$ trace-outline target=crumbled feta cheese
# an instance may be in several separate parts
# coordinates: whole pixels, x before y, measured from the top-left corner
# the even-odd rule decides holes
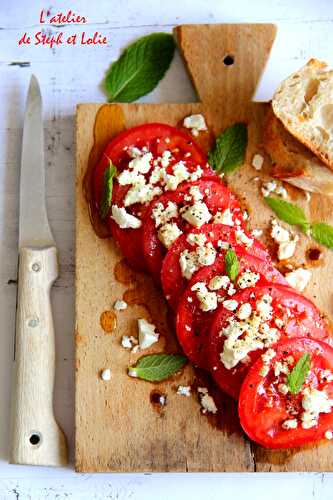
[[[222,288],[225,289],[229,286],[230,282],[230,278],[228,276],[224,275],[220,275],[213,277],[210,281],[207,287],[211,290],[218,290]]]
[[[272,220],[272,225],[271,236],[277,243],[288,242],[290,241],[290,234],[288,230],[284,228],[280,225],[278,223],[276,220]]]
[[[170,201],[169,200],[166,206],[165,206],[160,202],[156,204],[152,211],[152,217],[155,222],[155,227],[158,227],[165,224],[171,220],[173,218],[177,218],[178,216],[178,208],[176,204]]]
[[[209,412],[210,413],[216,414],[218,410],[214,400],[212,396],[209,395],[208,390],[207,388],[203,387],[198,387],[198,391],[200,399],[200,403],[202,407],[202,412],[205,413]]]
[[[311,278],[311,271],[308,270],[303,268],[299,268],[294,271],[287,273],[285,277],[290,286],[301,292],[303,292],[309,283],[309,282]]]
[[[282,424],[283,429],[287,430],[292,429],[296,429],[298,425],[297,419],[287,419],[289,420],[285,420]]]
[[[252,235],[254,238],[258,238],[263,235],[263,230],[259,229],[253,229],[251,233],[251,237]]]
[[[306,387],[303,392],[302,405],[304,411],[301,416],[302,426],[305,430],[313,427],[317,425],[320,413],[330,413],[333,405],[333,401],[329,399],[328,395],[325,391],[321,391],[314,388]]]
[[[281,373],[287,375],[288,375],[290,371],[288,366],[285,362],[281,361],[276,361],[274,365],[274,374],[277,378]]]
[[[333,432],[329,430],[325,432],[325,437],[328,441],[329,440],[333,439]]]
[[[249,287],[253,287],[259,281],[260,277],[260,275],[251,271],[247,268],[239,277],[237,282],[240,289],[244,289]]]
[[[132,349],[132,347],[137,345],[138,344],[138,340],[135,337],[131,336],[126,336],[126,335],[122,337],[121,344],[123,348],[128,349]]]
[[[139,156],[139,155],[135,156],[129,163],[128,165],[130,169],[137,173],[139,173],[143,174],[148,173],[151,167],[150,163],[153,158],[153,154],[149,152],[144,154]]]
[[[172,245],[181,234],[183,234],[176,223],[166,223],[159,229],[158,233],[158,237],[161,242],[166,248],[170,248]]]
[[[275,180],[274,180],[263,183],[262,188],[261,190],[264,197],[270,196],[271,192],[281,196],[282,198],[286,199],[288,196],[287,190],[283,187],[283,185]]]
[[[166,182],[167,174],[165,168],[162,168],[158,166],[154,166],[156,167],[152,170],[149,180],[149,184],[153,185],[158,183],[160,182],[164,184]]]
[[[223,303],[223,307],[228,310],[230,311],[234,311],[236,310],[238,306],[238,302],[235,300],[231,299],[229,300],[225,300]]]
[[[157,342],[159,338],[159,334],[154,330],[156,329],[155,325],[148,322],[144,319],[138,319],[138,331],[139,345],[141,350],[149,348],[152,345]]]
[[[138,148],[134,146],[132,146],[128,148],[127,151],[130,157],[133,158],[137,157],[142,156],[143,152],[143,150],[141,150]]]
[[[291,258],[294,254],[296,249],[296,244],[299,239],[297,235],[292,239],[290,238],[290,234],[288,230],[287,230],[277,223],[277,221],[273,220],[272,225],[271,236],[279,246],[278,249],[278,256],[277,254],[279,260],[283,260]]]
[[[146,183],[144,175],[138,174],[134,171],[132,171],[125,169],[117,176],[117,180],[120,185],[127,185],[132,184],[143,185]]]
[[[240,320],[244,320],[249,318],[250,317],[252,312],[252,308],[250,303],[243,303],[239,308],[238,313],[237,311],[237,316]]]
[[[114,310],[118,311],[122,311],[126,309],[127,309],[128,305],[124,300],[118,299],[117,299],[114,304],[113,306]]]
[[[211,243],[208,243],[204,246],[198,246],[192,253],[186,248],[181,254],[179,260],[182,276],[187,279],[191,279],[193,273],[197,271],[200,267],[210,265],[214,263],[216,256],[216,251],[213,247]]]
[[[234,226],[233,215],[230,209],[228,208],[223,211],[224,212],[219,211],[215,214],[214,219],[214,223],[218,224],[222,224],[230,226]]]
[[[276,356],[276,352],[274,349],[270,348],[266,350],[266,352],[261,355],[261,357],[263,361],[264,364],[268,365],[272,359]]]
[[[190,175],[190,180],[191,182],[195,182],[201,178],[203,174],[203,169],[198,165],[195,171],[193,171]]]
[[[189,179],[190,177],[190,173],[187,168],[184,162],[180,161],[174,165],[173,168],[173,175],[171,174],[166,174],[166,189],[168,190],[172,190],[172,191],[176,190],[179,184],[184,181]]]
[[[196,201],[193,205],[187,206],[181,210],[181,214],[184,219],[192,225],[196,227],[200,227],[205,224],[210,220],[212,216],[208,209],[207,205],[201,201]]]
[[[323,381],[328,382],[332,382],[333,380],[333,374],[330,370],[326,369],[321,371],[319,377],[320,375],[320,380]]]
[[[180,385],[177,389],[177,394],[182,396],[189,397],[190,397],[191,393],[191,386],[185,386]]]
[[[252,162],[252,166],[258,171],[260,171],[262,168],[264,160],[263,156],[259,154],[255,154],[253,157]]]
[[[150,203],[154,198],[162,194],[162,189],[158,186],[154,187],[150,184],[146,184],[136,183],[128,190],[124,199],[124,203],[125,207],[127,207],[137,203],[144,204]]]
[[[200,131],[206,131],[207,127],[204,116],[201,114],[195,114],[185,118],[183,122],[183,126],[186,128],[191,129],[191,133],[195,136],[197,136],[198,135]]]
[[[296,235],[294,239],[288,242],[284,242],[279,244],[278,252],[277,256],[279,261],[280,260],[285,260],[290,258],[294,255],[296,248],[296,244],[298,240],[299,239],[297,235]]]
[[[209,292],[204,282],[198,282],[190,288],[191,290],[196,292],[196,295],[200,303],[200,309],[204,312],[208,312],[216,309],[218,304],[217,300],[217,296],[215,292]]]
[[[237,231],[236,229],[235,235],[237,243],[241,243],[245,245],[247,247],[251,247],[253,243],[253,239],[248,237],[244,232],[242,229],[238,229]]]
[[[256,310],[262,320],[266,321],[271,320],[272,316],[273,309],[271,305],[272,301],[272,297],[270,295],[266,294],[256,301]]]
[[[111,370],[109,369],[105,369],[103,370],[102,370],[100,375],[102,380],[104,381],[108,381],[111,380]]]
[[[161,166],[165,168],[169,166],[170,160],[172,156],[171,152],[169,150],[165,150],[162,155],[161,160]]]
[[[129,228],[136,229],[140,227],[141,227],[141,220],[134,216],[128,213],[124,207],[119,207],[116,205],[112,205],[112,218],[120,228],[125,229]]]
[[[190,196],[193,200],[194,201],[199,201],[203,199],[204,197],[200,190],[199,186],[195,186],[197,185],[193,186],[189,189]]]
[[[198,234],[193,233],[189,233],[187,237],[187,242],[192,245],[195,246],[204,246],[207,240],[205,234],[196,233]]]
[[[279,318],[275,318],[274,321],[276,326],[281,329],[282,327],[283,329],[284,324],[283,320]]]

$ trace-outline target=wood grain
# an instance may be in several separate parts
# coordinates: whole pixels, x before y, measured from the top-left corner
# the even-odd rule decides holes
[[[77,115],[77,223],[76,248],[76,469],[81,471],[229,471],[330,470],[330,446],[325,446],[302,452],[267,452],[250,444],[239,431],[231,402],[222,400],[223,413],[212,421],[201,415],[196,397],[182,399],[175,392],[177,385],[192,383],[197,376],[189,366],[178,380],[156,385],[129,379],[126,374],[126,366],[136,360],[119,345],[122,334],[135,333],[135,320],[142,316],[155,320],[163,339],[155,346],[154,351],[175,351],[177,347],[172,329],[168,328],[165,305],[158,290],[153,287],[149,277],[137,275],[126,284],[119,283],[114,276],[115,264],[121,262],[121,256],[111,240],[100,240],[94,233],[89,220],[87,206],[82,193],[82,182],[93,141],[94,122],[100,105],[79,105]],[[216,133],[235,121],[242,120],[248,122],[249,140],[245,165],[236,173],[227,177],[230,186],[249,209],[252,227],[264,229],[264,241],[272,214],[262,201],[257,173],[250,165],[254,154],[261,151],[262,127],[267,105],[251,102],[251,98],[266,61],[275,33],[275,27],[271,25],[195,25],[178,27],[176,33],[181,51],[203,104],[149,104],[108,105],[122,109],[127,127],[154,120],[174,124],[190,113],[203,111],[211,128]],[[314,277],[307,293],[326,313],[330,311],[331,293],[327,284],[327,275],[333,275],[333,266],[326,251],[321,264],[312,271]],[[136,297],[136,304],[117,314],[117,327],[113,334],[105,334],[100,325],[100,316],[104,311],[111,310],[113,302],[120,297],[127,299]],[[304,208],[309,216],[328,220],[332,219],[330,202],[320,203],[319,197],[313,196],[310,204],[306,204],[303,195],[293,189],[290,193]],[[168,403],[163,412],[156,412],[150,402],[150,394],[153,389],[167,394]],[[302,235],[294,261],[295,265],[304,263],[305,250],[312,244]],[[107,367],[112,370],[111,382],[102,382],[99,377],[100,370]],[[268,179],[269,162],[265,157],[265,165],[260,177]],[[234,65],[226,66],[223,61],[226,55],[233,55]]]
[[[20,255],[17,316],[16,341],[16,353],[14,365],[14,385],[12,411],[11,463],[20,464],[62,466],[67,463],[67,453],[65,436],[55,420],[53,408],[53,393],[55,370],[55,347],[54,330],[50,298],[51,287],[58,275],[57,251],[55,247],[39,249],[21,248]]]

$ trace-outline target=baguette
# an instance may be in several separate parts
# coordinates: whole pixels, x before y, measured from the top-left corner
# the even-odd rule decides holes
[[[272,102],[272,107],[275,114],[289,132],[308,148],[329,167],[333,170],[333,71],[327,69],[327,64],[312,58],[303,68],[283,81],[274,95]]]
[[[263,145],[265,150],[272,160],[272,168],[271,173],[272,177],[278,178],[287,182],[303,190],[322,194],[328,196],[333,196],[333,172],[325,165],[308,149],[290,134],[276,117],[270,107],[266,116],[263,137]]]

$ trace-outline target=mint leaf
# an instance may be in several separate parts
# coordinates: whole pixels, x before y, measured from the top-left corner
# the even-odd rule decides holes
[[[164,380],[166,379],[178,371],[186,364],[187,360],[184,356],[176,354],[152,354],[140,358],[135,366],[128,367],[128,375],[152,382]]]
[[[320,222],[316,223],[311,224],[311,235],[314,240],[330,249],[333,249],[333,227],[328,224]]]
[[[247,126],[243,123],[237,123],[224,130],[217,138],[213,150],[209,152],[208,159],[210,164],[217,173],[231,173],[244,162],[247,144]]]
[[[279,198],[269,197],[264,197],[264,199],[267,204],[274,212],[278,218],[289,224],[294,225],[298,225],[305,232],[309,229],[310,225],[307,220],[303,210],[299,207]]]
[[[311,361],[310,355],[306,352],[298,361],[291,372],[287,377],[287,381],[289,389],[292,394],[297,394],[300,390],[305,381],[310,369]]]
[[[117,170],[110,160],[109,165],[104,173],[104,187],[103,194],[100,206],[100,215],[103,220],[108,214],[111,204],[112,200],[113,184],[113,179],[116,174],[117,176]]]
[[[104,82],[104,86],[109,102],[132,102],[152,91],[163,77],[170,65],[175,51],[175,43],[172,35],[165,33],[153,33],[153,34],[140,38],[125,49],[118,60],[113,63],[107,72]]]
[[[238,259],[236,253],[232,250],[228,250],[225,255],[225,269],[227,274],[232,281],[235,281],[238,275],[239,271],[239,266]]]

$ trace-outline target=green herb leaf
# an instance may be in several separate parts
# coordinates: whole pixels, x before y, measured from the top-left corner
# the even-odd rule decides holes
[[[227,274],[232,281],[235,281],[238,275],[239,271],[239,264],[238,259],[236,253],[232,250],[228,250],[225,255],[225,269]]]
[[[305,232],[311,227],[307,220],[303,210],[299,207],[279,198],[269,197],[265,197],[264,199],[267,204],[274,212],[278,218],[289,224],[294,225],[298,225]]]
[[[311,235],[314,240],[330,249],[333,249],[333,227],[328,224],[320,222],[316,223],[311,224]]]
[[[110,160],[109,165],[104,173],[104,189],[100,207],[100,215],[103,220],[108,214],[111,204],[112,200],[113,182],[114,176],[117,175],[117,170]]]
[[[287,377],[287,380],[290,392],[293,394],[297,394],[300,390],[305,381],[310,369],[311,361],[310,355],[306,352],[298,361],[291,372]]]
[[[152,354],[140,358],[135,366],[130,366],[128,369],[128,375],[152,382],[164,380],[166,379],[178,371],[186,364],[187,360],[184,356],[176,354]]]
[[[213,150],[209,152],[208,158],[211,165],[216,171],[218,173],[231,173],[244,162],[247,144],[247,126],[243,123],[237,123],[224,130],[217,138]]]
[[[172,35],[165,33],[153,33],[153,34],[140,38],[125,49],[118,60],[112,64],[107,73],[104,82],[104,86],[109,102],[132,102],[152,91],[163,77],[170,65],[175,51],[175,43]]]

